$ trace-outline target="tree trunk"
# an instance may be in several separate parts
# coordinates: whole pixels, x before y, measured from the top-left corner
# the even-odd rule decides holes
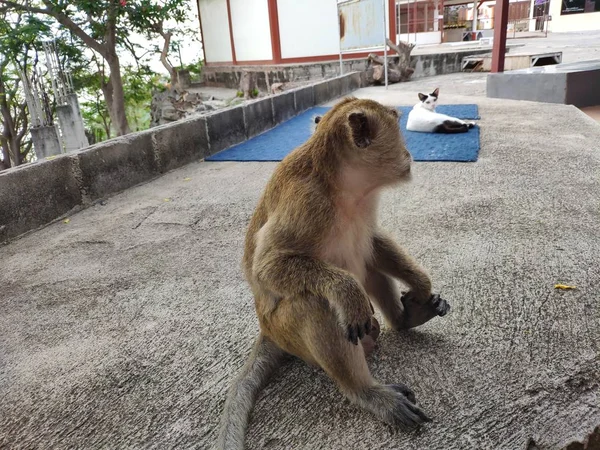
[[[8,141],[4,135],[0,136],[0,149],[2,156],[2,161],[0,161],[0,170],[3,170],[11,167],[10,157],[9,152]]]
[[[112,124],[115,126],[118,136],[122,136],[131,132],[127,119],[125,111],[125,104],[123,83],[120,71],[120,63],[117,55],[115,54],[106,60],[110,69],[110,75],[109,80],[110,88],[102,90],[105,94],[105,98],[111,119]]]
[[[387,45],[398,54],[399,60],[398,64],[395,68],[399,73],[402,81],[407,81],[411,77],[414,72],[414,68],[411,67],[410,59],[410,55],[412,51],[415,46],[414,44],[410,44],[400,41],[398,45],[394,44],[391,40],[387,39]]]
[[[161,24],[159,32],[164,40],[163,48],[160,56],[160,60],[163,65],[169,74],[170,78],[170,83],[172,87],[178,90],[182,90],[179,82],[179,78],[176,71],[173,67],[169,62],[167,58],[172,34],[171,32],[164,32]]]
[[[10,108],[8,104],[7,94],[0,73],[0,111],[3,121],[2,155],[3,153],[4,164],[10,167],[19,165],[20,158],[15,158],[15,155],[13,151],[13,144],[17,134],[15,128],[14,120],[11,114]],[[2,68],[0,68],[0,72],[2,72]]]

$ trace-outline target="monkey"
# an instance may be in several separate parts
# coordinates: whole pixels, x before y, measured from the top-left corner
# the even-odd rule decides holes
[[[245,433],[257,396],[275,370],[291,355],[324,370],[348,399],[372,413],[383,422],[399,427],[414,427],[431,420],[417,404],[413,391],[403,383],[383,384],[373,378],[367,366],[366,354],[379,333],[378,323],[374,319],[374,304],[381,312],[386,326],[394,330],[404,330],[416,327],[437,316],[443,316],[451,309],[448,303],[432,292],[432,283],[426,271],[377,225],[378,198],[382,189],[410,181],[412,157],[406,148],[399,126],[399,112],[372,100],[345,97],[317,120],[318,125],[308,140],[294,150],[279,163],[263,191],[247,229],[242,267],[253,295],[260,331],[249,358],[231,387],[225,403],[217,444],[218,449],[243,449]],[[406,284],[411,288],[403,294],[398,292],[394,279]]]

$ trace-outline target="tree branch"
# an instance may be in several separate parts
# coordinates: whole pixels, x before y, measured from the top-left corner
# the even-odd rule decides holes
[[[107,52],[106,48],[91,37],[78,25],[70,18],[68,16],[53,9],[53,5],[47,0],[42,0],[46,8],[44,9],[18,3],[8,0],[0,0],[0,4],[5,4],[8,8],[12,8],[18,11],[22,11],[46,15],[53,17],[61,24],[67,28],[84,42],[89,47],[97,51],[104,56]]]
[[[69,17],[65,14],[59,12],[52,9],[52,4],[47,0],[42,0],[45,5],[46,5],[50,15],[67,28],[78,37],[89,47],[95,50],[103,56],[107,55],[107,48],[95,40],[90,36],[78,25]],[[0,0],[1,2],[6,0]]]

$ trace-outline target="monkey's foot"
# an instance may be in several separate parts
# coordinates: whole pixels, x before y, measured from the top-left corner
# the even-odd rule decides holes
[[[426,302],[420,302],[416,300],[413,291],[402,294],[401,301],[404,307],[403,322],[401,328],[406,329],[413,328],[426,322],[437,316],[443,317],[450,311],[450,306],[447,301],[443,299],[437,294],[432,294]]]
[[[398,383],[394,384],[390,384],[389,387],[402,394],[411,402],[416,404],[416,398],[414,393],[409,387],[402,383]]]

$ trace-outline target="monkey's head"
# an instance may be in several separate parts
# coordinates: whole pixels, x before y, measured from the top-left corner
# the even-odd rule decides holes
[[[412,158],[405,145],[399,126],[399,113],[397,109],[385,106],[373,100],[348,97],[339,102],[319,120],[315,134],[326,133],[331,133],[337,141],[337,149],[343,159],[355,168],[368,171],[379,185],[390,185],[409,180]]]

